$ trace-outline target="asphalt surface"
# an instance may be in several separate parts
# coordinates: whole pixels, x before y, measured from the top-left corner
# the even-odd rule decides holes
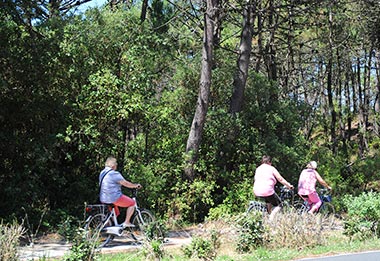
[[[51,259],[59,259],[69,252],[71,245],[64,242],[52,242],[48,243],[39,243],[34,245],[24,246],[19,248],[19,260],[24,261],[39,260],[48,258]],[[137,249],[142,245],[131,240],[126,237],[121,238],[116,238],[107,246],[100,249],[101,253],[108,253],[125,252]],[[168,237],[164,240],[164,247],[181,246],[187,244],[191,242],[191,234],[184,232],[180,234],[176,233],[170,233]]]
[[[297,261],[380,261],[380,251],[368,251],[370,252],[353,253],[345,254],[341,254],[332,256],[318,257],[311,258],[297,259]]]

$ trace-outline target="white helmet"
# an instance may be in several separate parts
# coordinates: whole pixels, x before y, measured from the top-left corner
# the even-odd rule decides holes
[[[309,165],[312,169],[316,169],[317,167],[317,162],[315,161],[311,161],[310,160]]]

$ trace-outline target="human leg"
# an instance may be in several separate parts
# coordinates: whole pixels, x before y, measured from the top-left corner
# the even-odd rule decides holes
[[[275,193],[270,196],[265,198],[267,205],[269,205],[271,206],[271,210],[270,212],[268,208],[268,212],[270,215],[269,214],[269,219],[270,221],[273,220],[274,216],[281,210],[281,200],[277,194]],[[273,205],[273,210],[272,208]]]
[[[123,226],[130,226],[132,225],[130,221],[131,217],[133,214],[135,205],[135,201],[132,199],[124,195],[122,195],[118,200],[113,203],[116,206],[122,207],[126,207],[127,208],[126,213],[126,217]]]
[[[314,192],[308,195],[308,203],[309,203],[311,207],[309,211],[309,213],[314,213],[318,210],[322,203],[319,197],[317,192]]]
[[[272,204],[270,203],[266,203],[268,214],[271,214],[272,208]]]

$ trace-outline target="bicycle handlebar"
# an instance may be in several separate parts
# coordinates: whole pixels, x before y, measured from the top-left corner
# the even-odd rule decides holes
[[[331,194],[331,190],[327,188],[322,188],[318,190],[321,192],[319,193],[324,194]]]

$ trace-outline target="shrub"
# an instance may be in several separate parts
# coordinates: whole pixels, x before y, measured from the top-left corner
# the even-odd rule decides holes
[[[212,260],[215,258],[216,254],[215,249],[213,249],[213,245],[211,241],[212,240],[205,239],[198,236],[194,237],[189,245],[184,247],[183,251],[186,257],[191,258],[195,258],[193,257],[199,258],[205,260]]]
[[[67,241],[71,241],[75,239],[77,232],[78,223],[79,223],[77,219],[74,217],[68,215],[57,225],[58,227],[58,234],[64,237]]]
[[[165,253],[163,246],[163,242],[160,240],[152,240],[150,241],[144,242],[143,249],[142,247],[141,252],[144,256],[146,260],[160,260],[164,257]]]
[[[344,233],[352,238],[354,237],[360,239],[366,239],[373,236],[380,237],[380,233],[378,224],[380,219],[380,193],[370,192],[363,192],[360,196],[354,197],[351,195],[344,197],[343,200],[344,205],[347,210],[347,217],[344,223]]]
[[[14,260],[18,260],[18,255],[17,248],[19,244],[19,240],[21,236],[25,233],[25,229],[20,225],[16,224],[18,223],[14,223],[11,225],[6,225],[1,222],[0,225],[0,260],[7,260],[11,261]]]
[[[264,236],[266,229],[264,225],[262,213],[252,211],[251,213],[238,215],[236,218],[236,223],[238,227],[237,251],[242,252],[247,252],[259,246],[263,245]]]
[[[191,258],[199,258],[205,260],[213,260],[216,258],[216,254],[217,250],[220,246],[220,231],[216,227],[209,229],[205,230],[206,232],[202,237],[198,236],[194,236],[190,244],[186,246],[182,249],[186,257]]]
[[[88,239],[86,235],[86,230],[85,232],[83,228],[78,228],[77,231],[76,236],[73,241],[69,252],[67,256],[65,256],[64,261],[75,261],[79,260],[84,261],[92,261],[96,259],[97,253],[97,247],[98,243],[96,239]]]

